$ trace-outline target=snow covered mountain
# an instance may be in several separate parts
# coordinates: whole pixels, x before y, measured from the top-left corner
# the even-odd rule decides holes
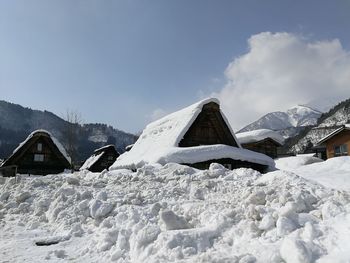
[[[290,152],[299,153],[303,152],[309,148],[313,146],[322,138],[338,128],[342,125],[350,122],[350,98],[333,107],[329,112],[323,114],[318,120],[317,124],[313,127],[309,127],[304,131],[294,138],[289,141],[287,146],[289,147],[288,151]]]
[[[256,121],[242,128],[239,132],[243,132],[261,129],[268,129],[277,131],[286,138],[294,136],[304,127],[314,125],[316,124],[318,119],[322,113],[307,106],[299,105],[289,109],[285,112],[280,111],[269,113],[265,115]]]
[[[4,101],[0,101],[0,159],[8,157],[11,152],[16,148],[18,144],[26,138],[33,130],[40,129],[44,129],[50,132],[64,144],[64,139],[63,132],[67,124],[67,122],[53,113],[46,111],[41,111],[23,107],[22,106]],[[106,144],[114,144],[119,151],[124,151],[125,147],[126,146],[135,142],[136,140],[136,136],[132,134],[121,131],[105,124],[85,124],[79,127],[79,139],[78,143],[79,153],[79,159],[83,160],[89,156],[95,148],[98,148]]]

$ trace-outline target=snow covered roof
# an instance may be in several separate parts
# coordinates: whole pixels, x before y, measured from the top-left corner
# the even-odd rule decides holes
[[[269,138],[282,145],[284,141],[284,139],[281,135],[276,132],[272,130],[266,129],[259,129],[257,130],[250,131],[239,133],[237,133],[236,136],[240,143],[243,144],[261,141],[265,139]]]
[[[69,163],[71,163],[71,159],[70,157],[63,146],[51,133],[46,130],[40,129],[33,131],[24,141],[19,144],[17,148],[16,147],[12,154],[8,159],[9,159],[17,152],[32,138],[37,134],[40,133],[44,133],[48,135],[51,139],[60,152],[65,158]]]
[[[336,130],[332,132],[318,141],[317,145],[319,145],[323,143],[334,136],[340,132],[344,130],[350,130],[350,124],[346,124]]]
[[[113,147],[114,148],[116,147],[112,144],[108,145],[107,145],[100,148],[94,150],[95,153],[102,151],[103,151],[108,148]]]
[[[115,146],[111,144],[102,147],[95,150],[94,149],[94,154],[87,159],[84,163],[79,170],[81,171],[83,170],[87,170],[91,168],[103,155],[107,149],[112,148],[115,152]],[[119,156],[119,153],[118,154]]]
[[[94,154],[87,159],[79,170],[81,171],[83,170],[87,170],[93,165],[97,162],[104,153],[103,151],[97,154]]]
[[[230,158],[245,161],[249,161],[265,165],[273,164],[272,159],[262,154],[249,151],[249,150],[242,149],[229,123],[223,113],[221,112],[223,118],[232,135],[237,143],[238,147],[234,147],[225,145],[210,145],[191,147],[178,147],[179,143],[198,116],[201,113],[203,106],[211,102],[219,104],[218,100],[214,98],[208,98],[183,109],[166,116],[146,126],[141,135],[130,151],[120,155],[110,169],[131,168],[135,168],[140,167],[147,163],[159,163],[164,164],[169,162],[188,163],[193,163],[222,158]]]

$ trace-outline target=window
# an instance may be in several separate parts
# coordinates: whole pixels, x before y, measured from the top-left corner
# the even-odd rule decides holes
[[[41,152],[42,150],[42,143],[38,143],[37,146],[37,151]]]
[[[335,156],[339,156],[348,155],[348,151],[347,146],[346,144],[341,144],[343,145],[335,146],[334,145],[334,150]]]
[[[34,154],[34,161],[37,162],[43,162],[44,160],[44,154]]]
[[[113,161],[114,160],[114,156],[113,155],[109,155],[108,158],[109,161]]]

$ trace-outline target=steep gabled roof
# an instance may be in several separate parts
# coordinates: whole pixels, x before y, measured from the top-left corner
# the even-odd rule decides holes
[[[103,156],[104,152],[102,151],[98,153],[95,153],[86,160],[79,170],[81,171],[83,170],[87,170],[91,168],[92,166],[93,165]]]
[[[107,145],[102,147],[95,150],[94,149],[94,154],[91,155],[84,163],[79,170],[81,171],[84,170],[88,170],[103,157],[107,150],[111,149],[116,152],[115,146],[111,144],[112,145]],[[117,151],[118,155],[120,154]]]
[[[219,105],[219,101],[214,98],[209,98],[196,103],[190,106],[166,116],[146,126],[141,135],[130,151],[123,153],[109,169],[130,168],[136,168],[148,163],[159,163],[164,164],[168,162],[193,163],[203,161],[214,159],[214,157],[238,159],[244,161],[254,160],[254,162],[266,165],[271,164],[272,160],[267,156],[244,149],[242,149],[229,123],[223,113],[220,111],[225,123],[229,129],[238,147],[234,147],[226,145],[217,146],[220,144],[191,147],[178,147],[180,142],[183,138],[202,110],[203,106],[212,102]],[[191,162],[189,162],[188,156],[192,153],[196,155],[191,157]],[[231,147],[231,151],[227,150]]]
[[[344,130],[350,130],[350,124],[346,124],[344,125],[331,133],[328,135],[324,137],[320,140],[318,141],[317,145],[319,145],[325,142],[333,137],[337,134]]]
[[[259,129],[257,130],[249,131],[247,132],[237,133],[236,136],[240,143],[243,144],[257,142],[264,140],[268,138],[272,139],[272,140],[281,145],[283,144],[284,140],[284,139],[281,135],[274,131],[267,129]]]
[[[137,147],[137,145],[146,141],[152,141],[158,145],[158,146],[177,147],[179,143],[200,113],[204,105],[213,102],[219,104],[218,100],[214,98],[209,98],[196,103],[189,106],[183,109],[168,115],[162,118],[147,125],[140,137],[143,140],[138,140],[133,147]],[[229,123],[223,113],[221,112],[224,119],[232,134],[239,145],[239,144]]]
[[[24,141],[20,143],[16,149],[13,152],[10,157],[5,160],[2,164],[2,166],[4,166],[18,155],[21,150],[29,143],[30,143],[33,138],[38,137],[42,135],[47,137],[51,140],[53,144],[57,149],[58,151],[70,165],[71,163],[71,159],[61,143],[49,132],[45,130],[41,129],[32,132]]]

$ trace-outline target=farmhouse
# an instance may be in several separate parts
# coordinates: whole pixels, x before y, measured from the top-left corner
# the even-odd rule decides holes
[[[317,145],[320,146],[325,146],[326,148],[326,152],[327,158],[330,158],[340,156],[349,156],[350,154],[349,149],[350,151],[350,124],[346,124],[334,131],[320,140]]]
[[[109,169],[118,169],[122,168],[135,169],[146,164],[158,163],[163,165],[167,163],[172,163],[186,164],[201,169],[207,169],[212,162],[220,163],[230,169],[241,167],[249,167],[263,172],[269,166],[273,166],[274,162],[271,158],[263,154],[250,151],[242,148],[240,144],[237,140],[227,120],[220,109],[219,102],[217,99],[210,98],[201,101],[181,110],[164,117],[146,126],[141,135],[129,152],[123,153]]]
[[[71,162],[70,158],[63,147],[58,140],[45,130],[36,130],[29,135],[13,152],[11,156],[2,163],[1,167],[4,168],[12,166],[17,166],[17,172],[23,174],[33,174],[38,175],[57,174],[71,167]]]
[[[277,158],[277,154],[278,148],[282,146],[284,141],[284,138],[276,132],[268,129],[259,129],[257,130],[239,133],[236,134],[237,138],[241,144],[243,148],[247,149],[265,154],[273,158]]]
[[[117,152],[114,145],[108,145],[101,148],[95,150],[92,156],[89,157],[84,163],[80,169],[81,170],[88,170],[92,172],[100,172],[104,170],[104,169],[108,169],[115,161],[120,154]]]

